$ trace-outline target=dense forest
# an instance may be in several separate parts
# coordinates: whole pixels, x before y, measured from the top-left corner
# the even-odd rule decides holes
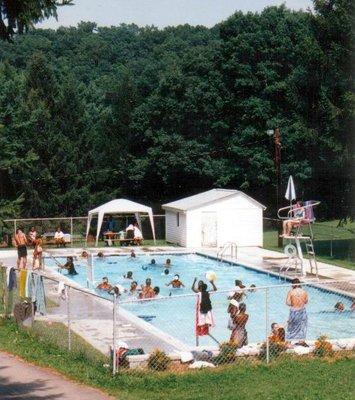
[[[291,11],[284,6],[267,8],[261,13],[236,13],[213,28],[182,26],[161,29],[131,25],[101,28],[90,22],[82,22],[76,27],[48,30],[36,29],[0,43],[0,195],[3,214],[9,216],[14,213],[27,216],[85,215],[89,208],[116,197],[125,197],[153,205],[156,211],[159,204],[214,187],[238,188],[267,205],[271,216],[275,206],[275,171],[272,140],[265,131],[279,127],[282,139],[282,183],[284,192],[289,174],[294,176],[298,194],[305,199],[322,200],[321,218],[341,217],[353,215],[351,190],[354,170],[353,125],[354,99],[352,70],[353,44],[353,2],[349,0],[316,0],[313,12]]]

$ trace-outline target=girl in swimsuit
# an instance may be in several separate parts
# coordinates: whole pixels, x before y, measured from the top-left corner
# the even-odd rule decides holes
[[[33,269],[41,269],[42,267],[42,255],[43,251],[42,246],[42,241],[41,239],[37,239],[35,242],[35,246],[33,254]]]

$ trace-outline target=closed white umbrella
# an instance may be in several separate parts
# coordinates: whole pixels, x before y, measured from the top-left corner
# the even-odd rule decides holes
[[[292,201],[295,200],[296,200],[296,194],[295,187],[292,175],[290,175],[288,180],[287,189],[285,194],[285,198],[290,201],[290,206],[292,205]]]

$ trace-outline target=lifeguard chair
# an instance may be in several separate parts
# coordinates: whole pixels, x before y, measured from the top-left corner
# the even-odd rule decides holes
[[[301,245],[301,241],[305,242],[305,247],[310,267],[311,274],[315,273],[315,274],[318,279],[318,267],[313,242],[314,236],[312,226],[315,220],[314,207],[318,206],[321,202],[317,201],[311,200],[304,202],[303,206],[292,205],[290,206],[284,207],[278,210],[278,218],[281,220],[297,220],[298,222],[295,227],[295,231],[294,235],[287,236],[283,236],[284,239],[288,240],[288,246],[294,242],[295,242],[295,247],[297,251],[297,257],[300,261],[300,272],[302,276],[306,276],[306,272],[304,266],[304,262],[303,253]],[[308,226],[310,232],[309,236],[304,236],[302,230],[304,226]],[[304,210],[304,216],[301,220],[296,215],[299,210]],[[285,265],[285,268],[280,268],[280,272],[283,269],[287,271],[289,267]]]

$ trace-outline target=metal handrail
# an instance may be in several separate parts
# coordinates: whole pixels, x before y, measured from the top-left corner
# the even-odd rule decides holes
[[[320,201],[310,200],[311,204],[305,205],[298,207],[290,206],[284,207],[279,209],[277,214],[278,218],[282,220],[291,219],[297,219],[297,218],[292,216],[292,212],[293,214],[295,211],[304,209],[308,208],[312,208],[320,204],[321,203]],[[282,216],[279,214],[286,210],[290,210],[287,212],[287,216]]]
[[[231,255],[232,257],[232,252],[233,246],[235,249],[235,258],[237,258],[237,244],[234,242],[228,242],[224,244],[223,248],[218,251],[217,254],[217,259],[223,260],[222,259],[223,255],[228,248],[230,247],[231,249]]]

